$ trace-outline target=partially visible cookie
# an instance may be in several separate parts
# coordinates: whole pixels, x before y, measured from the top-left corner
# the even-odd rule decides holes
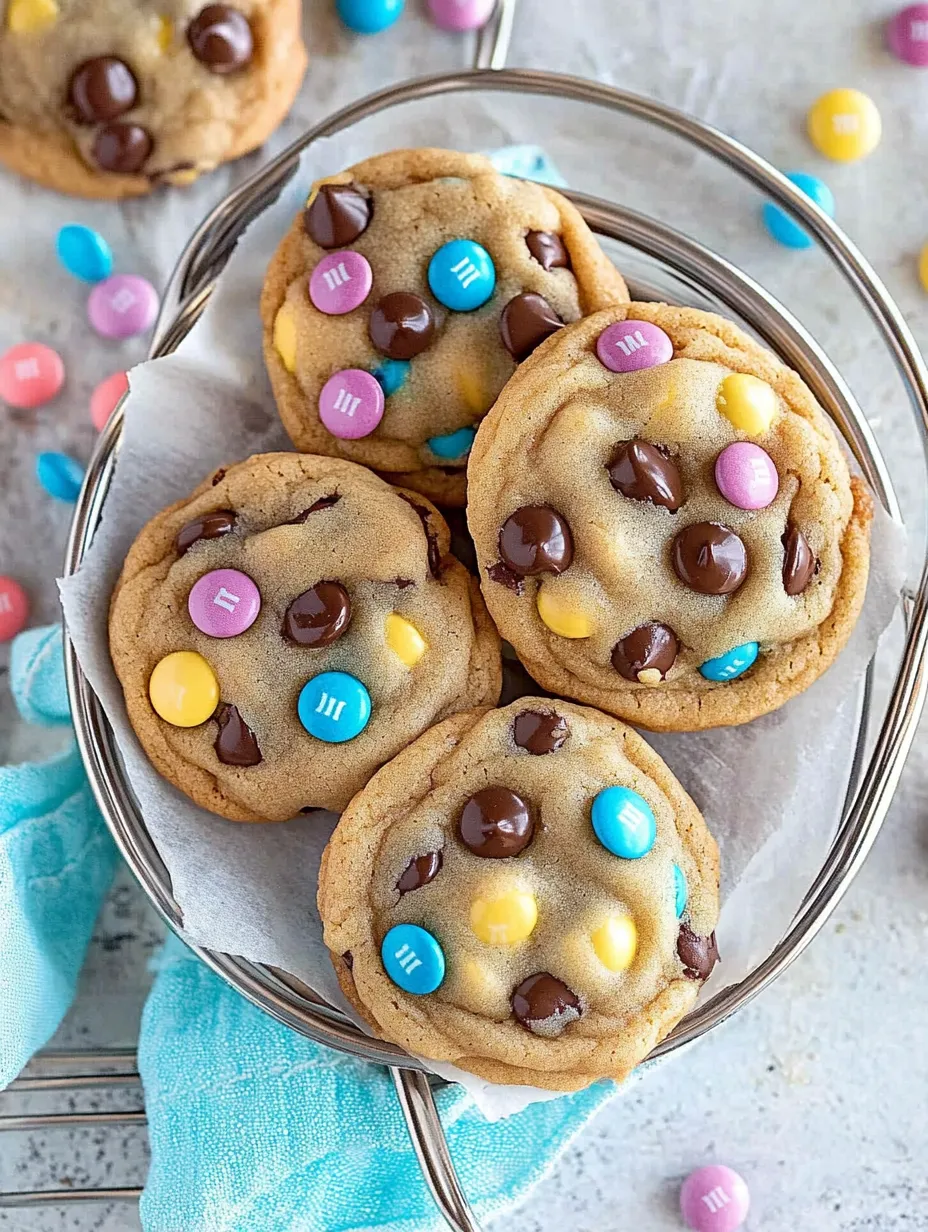
[[[701,310],[637,303],[598,314],[560,332],[518,370],[479,429],[468,471],[468,523],[475,542],[485,598],[496,624],[534,678],[555,693],[568,695],[651,730],[690,730],[743,723],[780,706],[819,677],[839,655],[861,611],[867,584],[872,500],[863,482],[851,477],[832,425],[799,376],[730,322]]]
[[[279,821],[308,808],[342,809],[378,768],[432,724],[462,709],[496,702],[501,684],[500,645],[474,580],[449,552],[448,527],[428,500],[399,491],[355,464],[306,455],[267,453],[217,472],[189,497],[159,514],[140,533],[128,556],[110,607],[110,648],[133,727],[156,769],[197,803],[233,821]]]
[[[377,1034],[425,1057],[449,1062],[494,1083],[534,1085],[565,1092],[604,1078],[623,1079],[690,1009],[718,957],[714,934],[718,911],[718,853],[699,811],[659,757],[636,733],[611,717],[561,700],[527,697],[503,709],[459,714],[430,730],[379,772],[342,815],[324,855],[317,897],[325,935],[343,991]]]
[[[233,4],[203,4],[201,0],[8,0],[0,35],[0,163],[51,188],[79,196],[113,198],[145,194],[160,182],[189,184],[200,174],[261,145],[287,114],[302,80],[307,60],[301,37],[302,6],[298,0],[238,0]]]
[[[306,207],[283,240],[268,269],[261,305],[266,363],[283,423],[297,449],[351,458],[444,504],[464,504],[466,460],[476,426],[520,362],[544,339],[563,325],[607,305],[628,302],[626,286],[573,205],[553,189],[500,175],[485,157],[435,149],[401,150],[375,157],[313,186]]]

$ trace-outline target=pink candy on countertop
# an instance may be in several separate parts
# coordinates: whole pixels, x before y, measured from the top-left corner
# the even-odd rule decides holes
[[[63,385],[65,373],[61,357],[51,348],[41,343],[25,342],[12,347],[0,356],[0,399],[17,409],[34,409],[49,401],[57,395]]]
[[[352,311],[364,302],[371,290],[373,279],[371,266],[363,255],[352,250],[344,250],[328,254],[320,261],[310,276],[309,291],[311,301],[318,310],[328,315],[341,315]]]
[[[671,359],[673,354],[673,345],[667,334],[653,323],[637,320],[627,320],[609,325],[598,338],[596,346],[597,355],[604,366],[614,372],[624,373],[645,369],[665,363]]]
[[[9,641],[25,627],[29,613],[29,604],[25,591],[13,578],[0,575],[0,643]]]
[[[735,507],[745,510],[756,510],[765,508],[773,502],[778,492],[779,479],[775,464],[765,450],[752,442],[740,441],[731,444],[721,451],[716,460],[715,469],[715,480],[721,495]]]
[[[688,1176],[682,1187],[680,1197],[681,1212],[686,1225],[695,1232],[732,1232],[741,1227],[748,1214],[750,1197],[746,1182],[737,1172],[723,1165],[708,1165],[698,1169]]]
[[[897,13],[886,25],[886,39],[889,49],[897,58],[910,65],[921,67],[928,67],[928,3],[919,3],[908,6]]]
[[[261,596],[257,586],[248,575],[234,569],[218,569],[201,576],[191,589],[188,598],[188,611],[193,622],[200,631],[214,638],[228,638],[237,636],[246,631],[256,621],[261,605]]]
[[[336,372],[324,385],[319,395],[319,415],[323,424],[332,435],[344,439],[356,439],[364,437],[374,431],[383,416],[385,399],[381,384],[369,373],[359,369],[348,369]]]
[[[443,29],[456,32],[461,32],[481,28],[487,21],[495,8],[496,0],[428,0],[429,12],[435,24]]]
[[[93,424],[98,431],[102,431],[119,401],[129,388],[127,373],[120,371],[112,374],[99,383],[91,394],[90,405],[90,413]]]
[[[159,303],[157,292],[150,282],[140,276],[119,274],[112,276],[97,284],[90,293],[87,308],[89,320],[95,331],[104,337],[114,339],[125,339],[147,331],[153,324],[157,315]]]

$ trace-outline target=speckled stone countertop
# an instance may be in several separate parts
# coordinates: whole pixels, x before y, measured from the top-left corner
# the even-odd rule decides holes
[[[884,829],[864,870],[816,942],[772,988],[687,1053],[654,1068],[597,1116],[522,1210],[493,1226],[525,1232],[668,1232],[681,1227],[676,1205],[679,1182],[697,1164],[725,1161],[747,1176],[753,1200],[749,1232],[915,1232],[928,1229],[926,991],[923,954],[928,946],[928,743],[922,728]],[[927,238],[928,73],[900,66],[882,51],[878,26],[896,7],[876,0],[772,0],[761,9],[745,0],[657,0],[648,7],[593,0],[522,0],[510,62],[583,74],[656,96],[731,132],[783,167],[820,173],[837,195],[840,221],[877,266],[923,344],[928,344],[928,303],[915,278],[914,256]],[[70,377],[64,397],[35,416],[0,415],[0,571],[20,577],[32,594],[37,622],[56,616],[54,576],[62,556],[69,511],[38,492],[31,475],[35,451],[54,447],[86,458],[94,439],[86,408],[89,391],[102,376],[141,357],[141,342],[107,346],[94,340],[79,320],[84,293],[56,271],[51,242],[57,226],[76,219],[98,227],[114,244],[119,268],[164,280],[186,236],[214,201],[261,162],[258,155],[188,191],[119,207],[67,201],[0,176],[0,349],[29,336],[53,343],[65,356]],[[487,105],[486,146],[517,140],[546,143],[573,184],[621,192],[623,199],[695,234],[758,278],[800,314],[841,368],[870,417],[894,477],[918,558],[925,527],[925,473],[901,389],[871,330],[819,253],[792,255],[774,245],[757,224],[757,195],[703,159],[623,123],[613,161],[592,184],[567,143],[547,141],[547,104],[539,103],[534,132],[510,125]],[[328,0],[310,0],[306,31],[314,58],[296,113],[268,147],[273,152],[323,114],[390,80],[469,63],[472,41],[443,35],[429,26],[416,4],[392,32],[356,43],[340,31]],[[162,926],[124,869],[99,920],[76,1004],[54,1043],[64,1048],[132,1046]],[[139,1184],[147,1166],[143,1128],[7,1135],[0,1142],[0,1189]],[[804,111],[820,91],[850,84],[870,92],[882,110],[886,134],[879,151],[858,166],[827,165],[809,148],[802,131]],[[130,1232],[139,1227],[134,1207],[117,1205],[0,1212],[0,1228],[24,1232]],[[0,652],[0,761],[39,755],[47,744],[14,720]],[[135,1096],[89,1094],[80,1100],[18,1100],[23,1111],[140,1106]],[[577,113],[574,147],[611,136],[602,117]]]

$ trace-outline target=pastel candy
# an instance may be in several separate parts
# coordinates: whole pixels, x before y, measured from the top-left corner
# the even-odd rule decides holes
[[[11,577],[0,575],[0,643],[10,641],[26,624],[29,613],[29,605],[27,596],[21,585]]]
[[[598,338],[596,346],[597,356],[604,366],[613,372],[622,373],[646,369],[668,362],[673,357],[673,345],[668,335],[653,323],[632,319],[614,323],[606,328]]]
[[[852,88],[838,88],[825,93],[810,108],[807,118],[808,133],[813,145],[825,156],[837,161],[848,162],[863,158],[874,150],[881,139],[882,127],[880,114],[875,104],[866,94]]]
[[[427,443],[430,450],[439,457],[449,460],[456,460],[466,455],[470,450],[476,435],[476,430],[471,427],[464,427],[450,434],[429,438]]]
[[[359,307],[369,295],[374,280],[370,264],[362,254],[350,249],[327,254],[317,265],[310,276],[309,285],[310,299],[316,308],[327,315],[343,315]]]
[[[723,1165],[715,1164],[699,1168],[688,1176],[681,1189],[680,1198],[681,1214],[687,1226],[695,1232],[734,1232],[743,1225],[750,1207],[750,1196],[746,1182],[737,1172]]]
[[[192,651],[181,651],[171,653],[159,661],[152,673],[149,682],[149,696],[153,707],[159,716],[173,726],[186,728],[200,725],[212,716],[219,702],[219,686],[213,669],[201,655]]]
[[[472,902],[470,910],[470,920],[472,931],[484,943],[496,946],[510,946],[528,938],[534,929],[538,918],[537,904],[533,895],[524,889],[512,888],[493,898],[479,897]]]
[[[25,342],[11,347],[0,356],[0,398],[10,406],[20,409],[33,409],[46,403],[56,396],[64,382],[65,372],[62,359],[52,348],[40,343]]]
[[[210,637],[221,638],[235,637],[246,631],[256,620],[261,608],[261,595],[254,581],[245,573],[231,569],[218,569],[203,575],[190,590],[188,597],[188,612],[195,626]]]
[[[731,444],[721,451],[716,460],[715,469],[715,479],[720,493],[729,503],[743,510],[758,510],[768,507],[775,499],[778,491],[779,479],[775,464],[765,450],[753,443],[739,441]]]
[[[813,246],[814,242],[811,236],[782,208],[772,202],[768,202],[763,205],[762,215],[765,226],[775,240],[784,246],[794,249],[807,249]],[[787,177],[798,187],[830,217],[834,217],[835,209],[835,198],[828,186],[818,177],[800,172],[787,173]]]
[[[497,0],[428,0],[429,13],[436,25],[443,29],[454,32],[462,32],[480,28],[486,23],[493,11]]]
[[[380,422],[384,412],[384,390],[372,374],[360,369],[346,369],[335,373],[325,384],[320,392],[318,405],[320,418],[324,426],[333,436],[343,439],[360,439],[372,433]]]
[[[371,374],[381,386],[385,397],[390,397],[402,387],[407,379],[411,365],[410,361],[385,358]]]
[[[90,404],[90,415],[94,426],[98,431],[102,431],[120,400],[128,391],[129,385],[127,375],[123,370],[110,375],[97,385],[91,395]]]
[[[750,436],[763,435],[769,428],[778,412],[777,395],[769,384],[750,374],[733,373],[721,381],[717,395],[717,409],[734,427]]]
[[[440,944],[432,934],[418,925],[405,923],[394,926],[388,931],[381,945],[381,957],[386,973],[393,983],[409,994],[419,996],[433,992],[443,984],[445,973],[445,957]]]
[[[111,276],[113,265],[113,257],[109,245],[100,234],[88,227],[77,224],[67,224],[59,230],[56,241],[56,253],[64,268],[76,278],[89,283],[96,283]]]
[[[408,667],[413,667],[427,651],[428,644],[416,627],[396,612],[390,612],[386,618],[385,625],[385,641],[394,654]]]
[[[639,794],[626,786],[611,786],[600,791],[593,800],[591,815],[593,830],[601,844],[614,855],[626,859],[638,859],[648,854],[656,841],[656,823],[653,811],[647,801]]]
[[[10,0],[7,12],[7,26],[12,34],[33,34],[46,29],[57,20],[59,12],[57,0]]]
[[[593,633],[593,623],[588,614],[571,602],[558,596],[551,587],[544,585],[538,591],[536,606],[542,622],[553,632],[559,636],[572,639],[588,638]]]
[[[122,274],[109,277],[98,283],[93,289],[88,300],[87,310],[90,323],[96,332],[106,338],[122,340],[147,331],[153,324],[157,315],[159,303],[156,290],[149,281],[139,276]]]
[[[285,303],[279,309],[274,321],[273,332],[273,344],[281,360],[288,372],[294,372],[296,366],[297,346],[297,334],[295,321],[290,306]]]
[[[341,20],[352,31],[363,34],[376,33],[386,29],[398,20],[403,10],[405,0],[336,0],[336,9]]]
[[[673,868],[675,912],[678,919],[682,916],[687,903],[688,895],[686,879],[682,869],[677,864],[673,864]]]
[[[715,682],[728,681],[741,675],[749,669],[758,657],[759,647],[757,642],[750,642],[729,651],[702,664],[699,670],[701,675],[708,680]]]
[[[366,727],[371,715],[371,698],[366,686],[359,680],[348,673],[333,671],[321,673],[309,680],[301,691],[298,701],[298,716],[303,726],[310,735],[327,743],[342,743],[355,738]]]
[[[886,39],[888,47],[895,56],[903,62],[916,67],[928,67],[928,3],[917,3],[903,8],[888,23],[886,29]]]
[[[609,917],[592,935],[591,939],[594,950],[601,963],[610,971],[615,972],[626,970],[632,965],[638,949],[637,929],[633,919],[626,915]]]
[[[444,244],[433,254],[428,267],[429,286],[437,300],[452,311],[469,312],[481,307],[493,294],[496,284],[496,272],[491,256],[482,245],[467,239],[457,239]]]
[[[76,502],[83,482],[84,470],[80,463],[68,455],[57,452],[43,452],[36,456],[36,477],[47,493],[56,499],[69,503]]]
[[[925,244],[920,251],[918,262],[918,267],[919,279],[923,289],[928,293],[928,244]]]

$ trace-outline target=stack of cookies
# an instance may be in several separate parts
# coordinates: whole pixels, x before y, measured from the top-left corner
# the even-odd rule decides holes
[[[133,725],[155,767],[199,804],[232,821],[281,821],[322,806],[342,813],[322,865],[317,901],[343,993],[379,1036],[492,1081],[565,1091],[628,1074],[690,1009],[717,959],[718,849],[696,806],[636,728],[676,732],[749,722],[809,686],[838,656],[858,616],[866,589],[871,501],[851,475],[830,423],[799,377],[728,321],[700,311],[629,301],[625,284],[572,204],[551,189],[499,175],[481,156],[423,149],[382,155],[317,184],[269,266],[261,301],[266,363],[281,418],[298,452],[257,456],[219,471],[140,532],[112,599],[111,651]],[[504,662],[524,685],[499,709]],[[473,537],[467,554],[454,544],[446,517]]]

